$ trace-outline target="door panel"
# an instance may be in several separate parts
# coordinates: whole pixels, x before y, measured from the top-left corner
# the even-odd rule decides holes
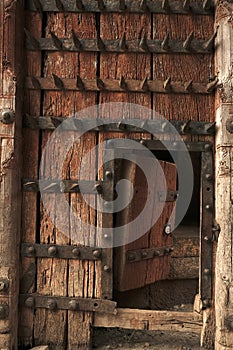
[[[160,198],[163,187],[158,175],[156,181],[156,173],[159,169],[153,170],[155,180],[152,188],[148,188],[146,177],[141,169],[134,163],[127,164],[123,160],[122,165],[121,177],[130,180],[134,187],[134,194],[131,203],[122,211],[117,215],[116,222],[117,226],[125,226],[137,217],[143,209],[147,200],[148,195],[148,191],[152,192],[152,196],[156,199],[155,204],[159,210],[158,206],[164,207],[160,216],[157,221],[148,232],[138,239],[121,247],[115,249],[114,259],[115,271],[115,288],[119,291],[124,291],[142,287],[146,285],[168,277],[170,269],[171,256],[169,251],[172,244],[172,234],[166,234],[164,229],[174,208],[175,202],[162,202]],[[163,169],[167,184],[167,190],[171,190],[176,191],[176,168],[174,164],[162,161],[158,161]],[[144,220],[152,221],[152,210],[155,210],[155,207],[151,206],[151,210],[146,212]],[[170,223],[172,228],[174,223]],[[127,231],[125,235],[127,240]]]

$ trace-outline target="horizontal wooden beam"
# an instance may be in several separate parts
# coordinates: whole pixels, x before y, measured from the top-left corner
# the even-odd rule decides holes
[[[116,327],[128,329],[145,330],[174,331],[189,332],[200,333],[202,326],[202,316],[194,312],[182,312],[150,310],[129,309],[117,308],[117,315],[104,314],[96,312],[94,316],[94,327],[99,327],[116,328]]]

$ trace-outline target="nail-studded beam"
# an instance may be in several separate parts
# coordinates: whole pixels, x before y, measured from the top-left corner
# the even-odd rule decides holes
[[[61,12],[99,12],[140,13],[145,13],[147,12],[163,14],[188,14],[209,15],[213,13],[214,4],[212,0],[200,0],[198,3],[193,1],[185,0],[180,1],[170,0],[115,0],[65,0],[26,0],[26,8],[32,11]]]

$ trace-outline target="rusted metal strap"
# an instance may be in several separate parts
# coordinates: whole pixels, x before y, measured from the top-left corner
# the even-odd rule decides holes
[[[47,244],[21,243],[21,256],[26,257],[52,258],[68,259],[91,260],[102,260],[102,249],[97,248],[72,246]]]
[[[149,53],[166,54],[181,53],[185,54],[189,53],[196,54],[208,54],[212,53],[214,44],[215,34],[206,40],[196,39],[193,36],[193,32],[189,34],[185,40],[171,40],[166,37],[162,40],[156,40],[147,39],[144,35],[141,39],[131,40],[125,40],[125,34],[120,40],[107,40],[99,38],[95,39],[79,39],[73,31],[72,38],[59,38],[52,32],[52,38],[34,38],[30,32],[26,31],[26,48],[29,50],[61,51],[84,52],[94,52],[125,53],[129,52],[138,53]]]
[[[26,0],[26,8],[32,11],[65,12],[99,12],[104,13],[108,12],[127,13],[144,13],[149,12],[163,14],[187,14],[210,15],[213,13],[214,6],[212,1],[206,0],[197,2],[184,0],[183,1],[165,0],[110,0],[75,0]]]
[[[34,309],[40,308],[47,309],[52,311],[61,310],[79,311],[100,312],[114,314],[116,314],[117,303],[113,301],[100,299],[77,298],[73,297],[60,297],[46,296],[35,294],[20,294],[19,299],[20,305],[23,306]]]
[[[22,182],[23,191],[28,192],[37,192],[42,191],[48,193],[74,193],[97,194],[102,192],[102,186],[101,182],[94,181],[90,181],[60,180],[42,180],[40,181],[36,179],[23,179]]]
[[[126,253],[126,262],[129,263],[133,263],[139,261],[145,260],[154,259],[161,256],[167,255],[172,253],[173,249],[173,247],[169,246],[168,247],[150,248],[140,249],[128,251]]]
[[[146,78],[142,80],[126,79],[122,76],[120,80],[108,79],[103,79],[98,78],[94,80],[83,79],[79,76],[75,79],[61,78],[54,74],[53,73],[53,78],[31,77],[27,77],[25,83],[25,88],[33,90],[46,90],[55,91],[59,90],[76,91],[93,91],[116,92],[134,92],[147,93],[149,92],[158,93],[198,94],[211,94],[216,89],[218,82],[217,78],[212,81],[206,83],[189,81],[172,81],[170,76],[165,80],[149,80]]]
[[[215,123],[205,122],[196,122],[191,120],[185,121],[173,121],[168,122],[165,120],[142,120],[140,126],[133,126],[134,121],[127,119],[114,120],[110,119],[96,119],[96,125],[92,119],[86,119],[68,118],[48,116],[33,116],[25,115],[23,118],[23,124],[24,128],[50,130],[54,130],[63,123],[62,129],[74,131],[90,130],[104,132],[129,132],[140,133],[149,129],[151,133],[174,133],[174,130],[171,125],[181,134],[206,135],[211,135],[215,133]]]

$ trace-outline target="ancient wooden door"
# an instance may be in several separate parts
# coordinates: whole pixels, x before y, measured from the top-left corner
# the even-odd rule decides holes
[[[122,102],[141,105],[156,112],[175,123],[179,133],[185,136],[185,141],[203,141],[204,145],[196,147],[203,153],[205,144],[212,133],[211,123],[214,117],[214,90],[217,83],[215,78],[212,52],[214,39],[212,6],[209,1],[127,1],[59,0],[54,1],[38,0],[26,0],[25,5],[25,68],[23,134],[23,155],[24,163],[22,184],[23,188],[21,258],[20,319],[19,342],[21,346],[50,344],[51,349],[89,349],[91,342],[91,327],[95,311],[114,314],[116,305],[112,298],[112,274],[113,266],[111,245],[105,244],[105,248],[95,247],[95,229],[86,230],[81,224],[78,229],[84,241],[79,247],[73,235],[73,229],[68,211],[57,213],[67,225],[69,234],[61,232],[44,207],[39,194],[39,166],[42,154],[52,133],[61,122],[88,107],[104,103],[102,116],[118,121],[109,128],[94,126],[92,131],[85,133],[68,151],[63,166],[61,184],[54,182],[57,165],[56,151],[45,159],[45,166],[53,164],[50,168],[50,181],[43,188],[50,202],[65,193],[66,200],[79,217],[93,226],[104,222],[110,236],[113,225],[113,216],[94,209],[97,204],[100,191],[107,202],[112,200],[114,180],[111,176],[115,165],[110,163],[96,173],[100,161],[103,157],[101,145],[104,140],[123,137],[153,141],[149,133],[121,126],[120,119],[134,119],[134,114],[129,111],[126,116],[122,108],[116,116],[108,102]],[[153,262],[146,259],[140,263],[147,275],[146,284],[155,280],[150,275],[162,266],[152,266]],[[171,180],[171,191],[176,189],[174,166],[164,162],[162,166],[169,170],[166,178]],[[79,180],[86,183],[86,193],[92,206],[85,202],[79,192]],[[210,226],[201,237],[204,247],[209,245],[212,216],[208,216]],[[98,153],[86,155],[84,170],[80,173],[80,164],[89,149],[100,144]],[[88,119],[94,120],[99,117],[98,109],[93,107]],[[165,268],[160,278],[166,278],[170,255],[165,256]],[[64,147],[62,139],[56,138],[55,150]],[[140,114],[139,118],[149,120],[153,119],[153,114]],[[124,257],[139,246],[131,246],[124,253]],[[152,247],[162,246],[162,242],[157,242]],[[139,248],[151,249],[148,244]],[[153,235],[145,237],[148,243]],[[201,266],[202,272],[206,267],[204,262]],[[167,224],[164,218],[161,227]],[[213,192],[210,184],[208,192]],[[210,209],[205,201],[206,210]],[[170,247],[169,241],[165,244]]]

